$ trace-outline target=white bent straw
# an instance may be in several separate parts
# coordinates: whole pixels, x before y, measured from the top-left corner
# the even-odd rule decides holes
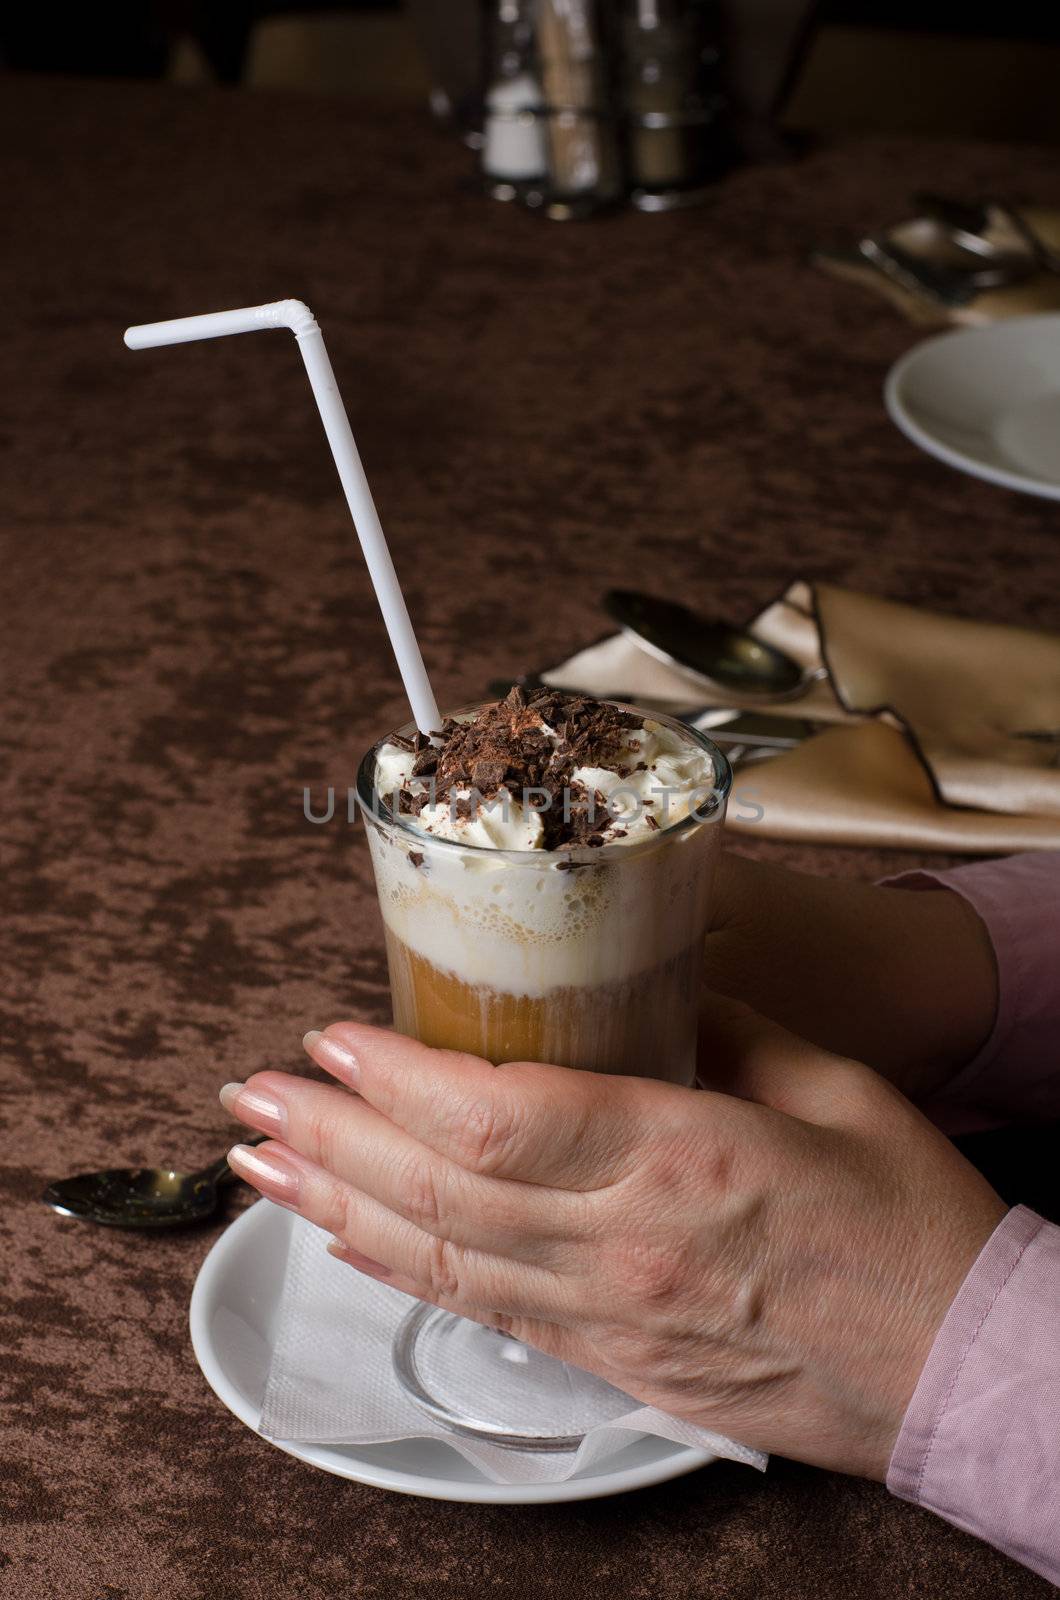
[[[307,305],[292,299],[263,305],[136,326],[126,329],[123,342],[133,350],[275,328],[287,328],[295,334],[369,571],[417,728],[427,736],[441,728],[441,719],[347,415],[319,327]]]

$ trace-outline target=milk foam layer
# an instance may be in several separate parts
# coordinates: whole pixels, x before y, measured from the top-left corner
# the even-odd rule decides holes
[[[382,913],[389,930],[408,948],[468,985],[539,998],[557,987],[611,985],[648,970],[703,941],[714,861],[720,848],[724,798],[699,822],[676,826],[711,791],[715,778],[711,752],[678,725],[652,721],[633,730],[646,771],[625,776],[608,769],[586,769],[586,783],[607,796],[620,786],[632,789],[627,816],[617,816],[604,849],[581,850],[572,869],[566,852],[540,849],[540,820],[512,804],[506,825],[495,811],[471,818],[454,838],[426,826],[435,820],[439,829],[450,822],[449,806],[426,807],[418,819],[402,816],[400,824],[369,815],[368,830]],[[375,776],[380,795],[408,786],[412,755],[386,742],[378,748]],[[675,790],[663,822],[661,797],[650,792],[650,784]],[[643,813],[660,815],[658,830],[643,820]],[[634,800],[654,802],[634,816]],[[429,809],[445,813],[436,819],[427,816]]]
[[[556,987],[619,982],[681,953],[704,934],[711,868],[722,837],[715,819],[685,830],[664,832],[635,851],[616,851],[590,865],[563,872],[551,852],[527,852],[515,860],[505,853],[419,837],[369,819],[369,833],[382,916],[394,935],[426,960],[470,985],[537,997]]]

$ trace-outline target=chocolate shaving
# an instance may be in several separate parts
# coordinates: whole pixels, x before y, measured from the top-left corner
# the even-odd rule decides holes
[[[586,696],[564,694],[545,687],[528,691],[515,684],[503,701],[484,709],[471,723],[446,719],[433,744],[418,732],[411,742],[416,754],[411,776],[433,780],[433,795],[417,795],[404,788],[398,796],[399,813],[416,816],[430,803],[450,806],[456,816],[470,816],[473,807],[463,791],[474,790],[486,803],[495,799],[503,788],[520,801],[524,790],[539,790],[531,802],[541,817],[544,847],[603,846],[609,818],[604,797],[572,782],[575,769],[582,767],[618,768],[631,749],[630,732],[643,726],[638,717]],[[409,748],[405,739],[391,739],[402,748]],[[578,863],[560,863],[566,871]],[[560,744],[554,743],[553,730],[560,735]]]
[[[423,852],[413,850],[408,852],[408,858],[414,868],[419,868],[423,866],[424,856]]]
[[[429,747],[421,750],[417,756],[412,769],[412,776],[419,777],[432,775],[437,771],[439,756],[438,750],[433,747]]]
[[[473,763],[471,773],[472,784],[482,792],[495,793],[510,771],[510,763],[497,760],[480,759]]]

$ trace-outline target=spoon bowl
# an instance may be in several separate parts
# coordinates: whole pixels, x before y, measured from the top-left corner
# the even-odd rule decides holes
[[[807,673],[796,660],[751,634],[748,630],[701,617],[683,605],[634,591],[613,589],[604,596],[605,609],[639,647],[703,690],[723,690],[743,698],[753,697],[772,702],[795,699],[805,693],[821,672]]]
[[[186,1173],[165,1167],[114,1169],[76,1175],[50,1183],[42,1194],[42,1201],[59,1214],[108,1226],[140,1229],[173,1227],[202,1222],[214,1214],[220,1202],[222,1189],[236,1178],[225,1157],[198,1172]],[[243,1141],[250,1144],[261,1143],[262,1135]]]

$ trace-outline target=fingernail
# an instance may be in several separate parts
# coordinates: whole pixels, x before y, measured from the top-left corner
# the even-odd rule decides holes
[[[345,1046],[332,1037],[317,1030],[311,1030],[303,1037],[303,1047],[315,1061],[350,1086],[356,1086],[359,1076],[359,1067],[356,1056]]]
[[[301,1184],[301,1173],[277,1152],[269,1148],[254,1148],[238,1144],[229,1151],[227,1158],[229,1164],[238,1175],[246,1179],[268,1199],[292,1209],[297,1207]]]
[[[286,1108],[280,1100],[258,1088],[251,1088],[244,1084],[235,1082],[226,1085],[218,1092],[221,1103],[233,1116],[265,1132],[282,1136],[286,1136],[287,1120]]]
[[[333,1239],[327,1246],[327,1252],[336,1258],[373,1277],[387,1278],[393,1275],[388,1267]]]

